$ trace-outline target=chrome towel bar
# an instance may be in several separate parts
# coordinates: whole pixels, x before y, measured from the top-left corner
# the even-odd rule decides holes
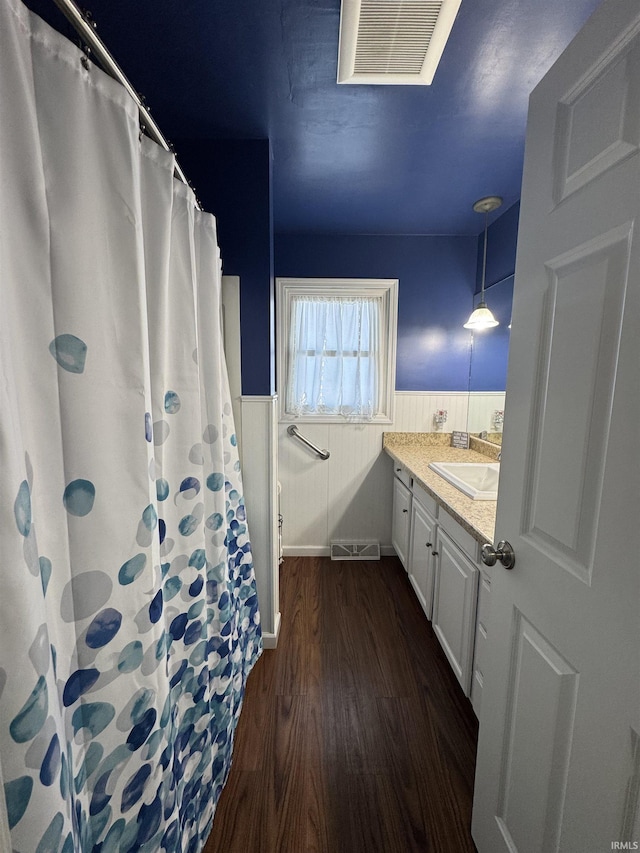
[[[330,457],[330,452],[327,450],[323,450],[319,448],[302,435],[295,424],[291,424],[287,429],[287,433],[291,436],[297,438],[315,452],[321,459],[326,460]]]

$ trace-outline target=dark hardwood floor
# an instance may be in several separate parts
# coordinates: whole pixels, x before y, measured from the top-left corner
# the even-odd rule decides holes
[[[286,558],[281,568],[281,632],[277,650],[265,650],[249,678],[237,734],[233,764],[204,853],[420,853],[472,853],[476,850],[469,833],[477,735],[476,719],[411,588],[399,560],[385,557],[379,562],[333,562],[327,558]]]

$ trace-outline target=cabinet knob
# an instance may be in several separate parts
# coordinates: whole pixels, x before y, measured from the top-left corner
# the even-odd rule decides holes
[[[440,552],[434,551],[432,553],[433,556],[438,556]]]
[[[431,542],[427,542],[426,545],[427,548],[431,548],[432,547],[432,543]]]
[[[407,513],[408,511],[409,510],[405,508],[401,511],[404,513]]]

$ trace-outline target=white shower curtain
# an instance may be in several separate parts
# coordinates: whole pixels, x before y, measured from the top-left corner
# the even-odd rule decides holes
[[[258,604],[220,331],[220,265],[213,217],[197,211],[191,191],[173,179],[173,157],[139,135],[137,109],[123,89],[96,68],[84,69],[80,52],[15,0],[1,0],[0,19],[0,777],[6,795],[0,809],[0,847],[23,853],[69,853],[73,851],[197,853],[203,846],[227,772],[246,678],[261,649]]]

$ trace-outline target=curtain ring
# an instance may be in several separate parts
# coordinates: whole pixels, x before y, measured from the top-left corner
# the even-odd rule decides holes
[[[81,58],[81,63],[85,69],[85,70],[89,71],[91,66],[90,59],[91,49],[88,45],[84,44],[80,46],[83,52],[83,56]]]

